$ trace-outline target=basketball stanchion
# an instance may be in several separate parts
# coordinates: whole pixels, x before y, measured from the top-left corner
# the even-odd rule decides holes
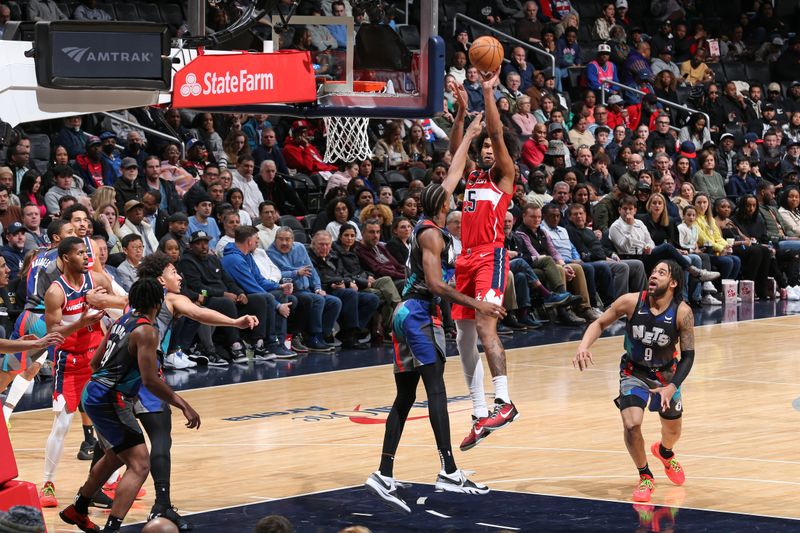
[[[324,116],[324,120],[327,133],[327,145],[324,159],[325,163],[334,163],[340,160],[346,162],[358,161],[370,158],[372,154],[367,133],[369,118],[353,116]],[[386,89],[386,83],[378,81],[353,81],[353,93],[383,93]],[[338,81],[326,81],[323,86],[323,92],[328,93],[343,93],[344,82]]]

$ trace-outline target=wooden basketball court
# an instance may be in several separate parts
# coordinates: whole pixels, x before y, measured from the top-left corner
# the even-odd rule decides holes
[[[200,413],[203,422],[200,431],[186,430],[178,413],[174,415],[172,498],[183,514],[361,484],[378,465],[386,414],[395,394],[390,366],[381,366],[193,390],[182,393]],[[684,435],[675,451],[688,476],[682,488],[671,486],[656,458],[649,463],[657,479],[653,504],[800,519],[800,510],[794,504],[800,483],[800,459],[797,455],[798,398],[800,394],[800,357],[796,345],[799,317],[783,317],[696,328],[697,363],[684,386]],[[494,489],[627,502],[638,477],[624,446],[618,411],[611,401],[617,394],[622,337],[601,338],[594,347],[596,366],[581,374],[571,366],[577,342],[508,350],[510,392],[523,417],[465,454],[456,449],[469,428],[470,404],[458,359],[450,357],[446,372],[453,444],[459,468],[477,471],[473,477]],[[395,475],[400,479],[432,484],[439,466],[425,407],[413,408],[397,455]],[[52,424],[52,412],[45,410],[15,414],[11,434],[22,478],[41,484],[44,444]],[[74,459],[83,434],[75,420],[55,482],[61,506],[67,505],[87,473],[88,463]],[[132,509],[125,523],[143,521],[152,503],[152,481],[147,482],[148,495]],[[658,415],[649,412],[643,427],[648,445],[659,438]],[[46,512],[49,531],[75,531],[61,523],[53,509]],[[105,513],[94,509],[95,522],[104,523]],[[420,384],[418,402],[426,399]],[[384,508],[376,502],[376,514]]]

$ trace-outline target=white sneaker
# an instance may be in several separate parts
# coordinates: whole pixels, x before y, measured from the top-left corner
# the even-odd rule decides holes
[[[710,294],[707,294],[703,296],[701,300],[701,304],[706,305],[711,305],[716,306],[723,305],[721,301]]]
[[[167,355],[164,359],[164,368],[167,369],[181,370],[194,367],[196,364],[188,359],[180,350]]]
[[[791,300],[796,301],[800,300],[800,286],[795,286],[793,287],[788,287],[788,299]]]
[[[445,491],[454,492],[477,495],[485,494],[489,492],[489,487],[472,481],[468,479],[466,474],[463,470],[458,470],[452,474],[448,474],[443,470],[439,472],[436,480],[435,489],[438,491]]]
[[[376,471],[365,481],[365,488],[379,497],[388,505],[393,509],[409,513],[411,512],[410,508],[405,501],[397,495],[397,489],[399,485],[393,478],[381,475],[379,471]]]
[[[717,290],[711,281],[707,281],[702,283],[702,290],[705,292],[715,293],[718,291]]]

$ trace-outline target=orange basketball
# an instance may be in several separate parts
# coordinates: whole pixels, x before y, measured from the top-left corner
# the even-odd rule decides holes
[[[469,48],[469,55],[470,63],[477,68],[480,73],[488,73],[493,72],[500,67],[504,56],[504,50],[502,45],[496,38],[489,36],[481,36],[476,39]]]

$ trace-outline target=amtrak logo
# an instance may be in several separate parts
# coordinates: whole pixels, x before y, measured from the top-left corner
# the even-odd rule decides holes
[[[153,61],[153,54],[150,52],[110,52],[106,51],[98,52],[92,51],[91,47],[66,47],[61,49],[64,54],[77,63],[106,62],[128,62],[143,63]]]

